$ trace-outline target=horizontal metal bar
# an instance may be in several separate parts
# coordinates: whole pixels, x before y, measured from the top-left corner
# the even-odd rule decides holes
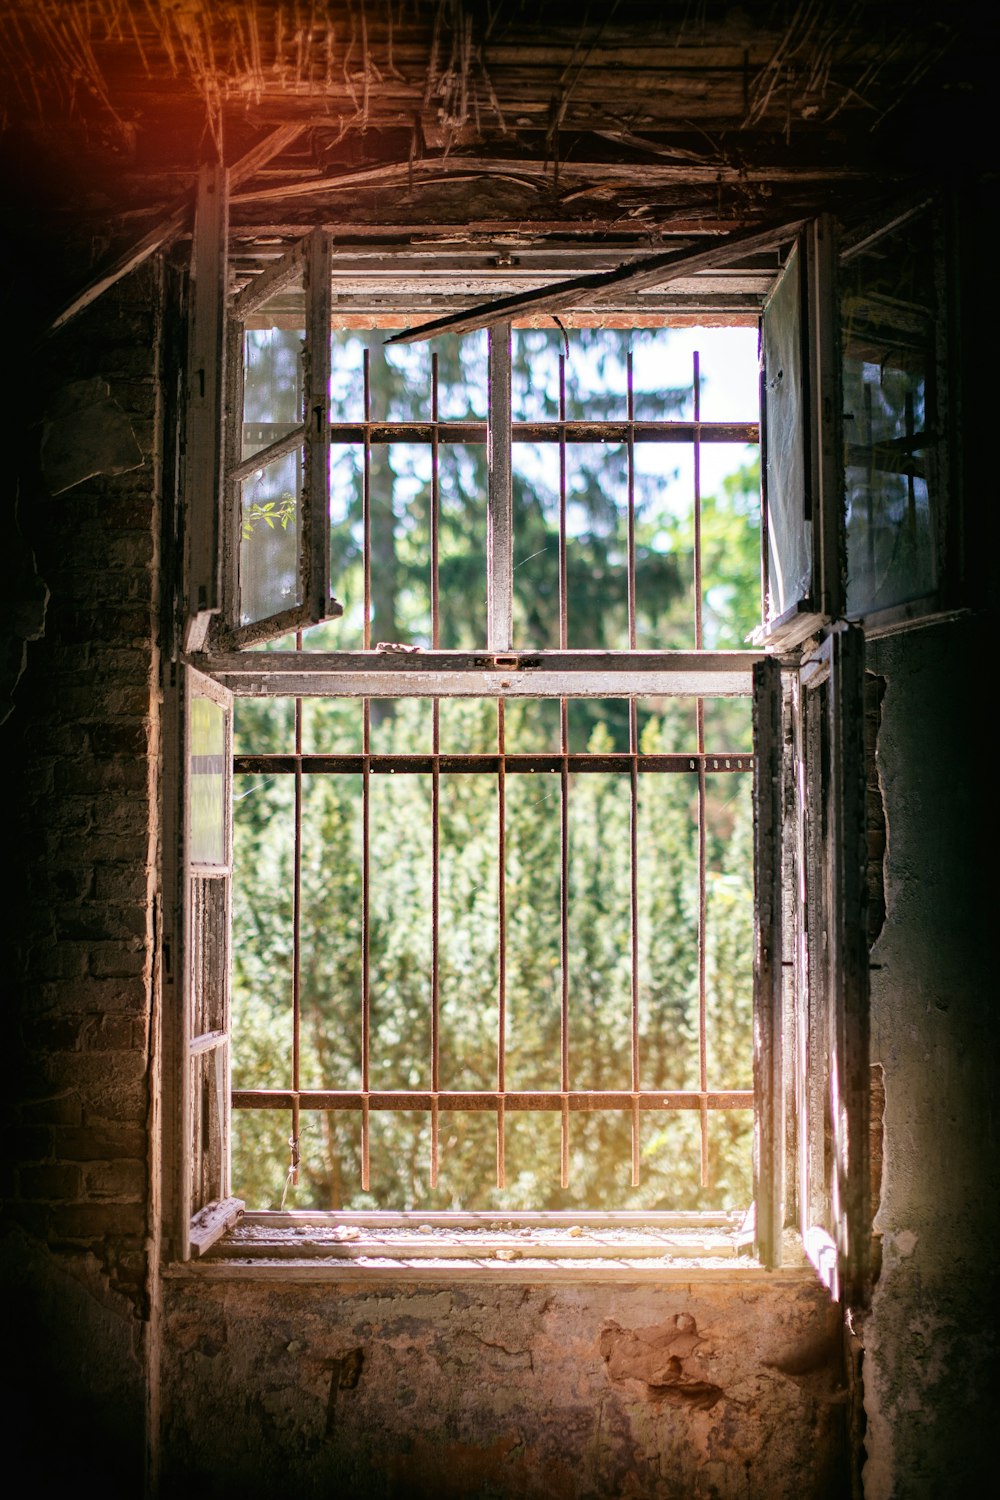
[[[362,774],[366,768],[371,774],[414,774],[438,772],[453,774],[497,774],[501,757],[496,754],[310,754],[298,757],[293,754],[236,755],[233,760],[233,771],[239,774],[293,774],[300,766],[303,774]],[[722,774],[753,771],[753,756],[742,752],[673,754],[587,753],[557,754],[559,753],[507,753],[502,760],[506,774],[559,773],[565,764],[570,772],[628,774],[634,761],[639,772],[666,773],[696,772],[704,762],[705,772]]]
[[[760,442],[758,422],[726,423],[656,420],[616,421],[570,420],[542,422],[512,422],[511,443],[621,444],[631,439],[636,443],[728,443],[747,444]],[[455,443],[486,444],[489,425],[484,421],[332,422],[328,430],[331,443],[363,443],[366,438],[372,446],[396,443],[429,444],[436,439],[441,444]],[[277,450],[290,438],[288,423],[251,423],[244,427],[244,441],[266,441]],[[254,462],[251,456],[234,472],[237,478]]]
[[[753,1090],[699,1091],[596,1091],[574,1090],[564,1094],[552,1091],[451,1091],[394,1090],[364,1092],[360,1090],[312,1091],[272,1090],[235,1090],[231,1096],[234,1109],[291,1109],[296,1099],[301,1110],[360,1112],[364,1102],[370,1111],[430,1111],[435,1100],[440,1111],[495,1112],[502,1102],[505,1110],[560,1113],[565,1099],[571,1112],[618,1111],[632,1110],[633,1102],[642,1111],[699,1110],[703,1101],[709,1110],[752,1109]]]
[[[352,652],[237,652],[199,653],[188,657],[190,665],[241,696],[454,697],[567,697],[574,698],[651,696],[710,697],[751,696],[753,663],[763,659],[763,653],[748,651],[696,652],[529,652],[504,654],[501,658],[486,653],[414,649]]]

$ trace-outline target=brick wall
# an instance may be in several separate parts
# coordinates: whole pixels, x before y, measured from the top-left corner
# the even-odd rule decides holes
[[[43,350],[25,405],[25,452],[19,498],[19,526],[49,593],[43,636],[30,642],[2,734],[9,870],[7,975],[13,982],[13,1093],[5,1100],[3,1259],[22,1336],[17,1420],[26,1432],[63,1397],[64,1428],[54,1458],[79,1471],[81,1443],[99,1473],[135,1475],[142,1449],[150,1232],[149,1152],[157,777],[159,557],[158,369],[161,323],[160,270],[149,266],[104,297]],[[49,492],[37,459],[45,412],[68,384],[97,377],[107,382],[140,447],[142,464],[124,473],[98,474],[55,496]]]

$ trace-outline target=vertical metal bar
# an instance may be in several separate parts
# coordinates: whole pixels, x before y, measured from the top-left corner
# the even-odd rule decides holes
[[[499,697],[497,705],[498,791],[498,1019],[497,1042],[497,1087],[499,1096],[497,1115],[497,1186],[501,1189],[506,1186],[505,1159],[505,1109],[506,1067],[505,1046],[506,1024],[506,890],[505,769],[505,700]]]
[[[627,596],[629,649],[634,651],[636,647],[636,553],[635,530],[635,473],[634,428],[635,415],[634,400],[633,356],[630,348],[627,354],[627,415],[628,423],[627,456]]]
[[[707,885],[706,792],[704,713],[704,700],[699,696],[696,700],[696,718],[698,769],[698,1007],[700,1122],[701,1185],[704,1190],[709,1186],[707,1083],[707,998],[706,907]],[[695,350],[693,357],[694,413],[695,432],[693,457],[694,477],[694,582],[695,648],[703,650],[703,628],[700,445],[700,354]]]
[[[372,529],[371,476],[371,441],[369,425],[371,420],[371,371],[370,351],[366,346],[363,350],[363,416],[365,427],[363,450],[362,490],[363,560],[363,650],[371,649],[371,551]]]
[[[370,733],[371,713],[370,698],[362,700],[363,753],[362,810],[362,917],[361,1074],[362,1096],[361,1145],[361,1187],[366,1192],[370,1184],[370,1118],[369,1103],[370,1081],[370,880],[371,873],[370,844]],[[370,438],[371,400],[370,353],[366,347],[363,354],[363,412],[365,427],[363,454],[363,583],[364,599],[363,650],[371,649],[371,445]]]
[[[494,651],[509,651],[512,645],[513,617],[513,536],[511,446],[512,425],[511,406],[511,323],[502,321],[489,329],[489,384],[487,550],[487,647]]]
[[[640,1181],[640,1119],[638,1105],[638,1093],[640,1086],[639,1013],[638,855],[638,730],[636,701],[632,697],[629,702],[630,797],[630,1034],[631,1046],[630,1073],[632,1097],[631,1120],[631,1186],[638,1186]],[[633,359],[631,348],[627,354],[627,417],[629,425],[627,447],[627,585],[629,650],[636,650],[636,580],[634,427],[635,415]]]
[[[290,1146],[289,1185],[296,1186],[299,1179],[300,1143],[300,1111],[299,1102],[300,1080],[301,1002],[302,856],[302,801],[303,705],[300,697],[294,700],[294,750],[295,762],[294,785],[293,873],[292,996],[292,1084],[293,1096]],[[302,633],[300,629],[295,636],[296,651],[302,651]]]
[[[559,582],[559,648],[565,651],[568,647],[568,592],[567,569],[567,486],[566,463],[567,454],[565,428],[566,414],[566,356],[560,351],[559,360],[559,420],[561,425],[559,439],[559,540],[558,544]]]
[[[569,744],[567,699],[560,698],[560,744],[562,756],[560,775],[560,961],[561,983],[560,1014],[560,1088],[562,1093],[560,1127],[560,1184],[565,1189],[569,1182],[569,1018],[569,779],[568,762]],[[567,650],[568,632],[566,435],[566,357],[559,353],[559,418],[561,425],[559,439],[559,627],[560,649]]]
[[[431,792],[432,843],[431,940],[431,1138],[430,1186],[433,1190],[438,1184],[439,1155],[440,1027],[440,961],[439,938],[440,910],[440,699],[434,698],[432,705],[432,750],[433,762]],[[440,641],[439,606],[439,437],[437,425],[439,418],[439,376],[437,351],[431,354],[431,376],[432,460],[430,534],[431,566],[431,629],[432,649],[438,649]]]

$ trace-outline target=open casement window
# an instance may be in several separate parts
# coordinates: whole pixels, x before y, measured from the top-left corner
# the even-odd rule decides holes
[[[183,825],[182,893],[184,917],[180,971],[183,981],[183,1009],[177,1038],[181,1112],[187,1124],[186,1141],[176,1158],[177,1237],[181,1254],[199,1255],[235,1221],[243,1205],[229,1196],[230,1071],[229,966],[232,857],[232,706],[229,691],[191,668],[186,668],[183,698]]]
[[[843,555],[840,381],[835,294],[836,247],[833,221],[826,217],[812,221],[800,234],[764,306],[761,329],[764,624],[758,636],[770,646],[789,649],[843,612]]]
[[[224,607],[213,643],[239,647],[250,646],[340,615],[341,607],[331,594],[329,516],[330,253],[328,236],[317,230],[243,290],[232,305],[227,346],[227,423],[223,559]]]
[[[790,724],[796,812],[796,904],[793,952],[787,942],[785,951],[795,973],[795,1019],[796,1193],[799,1226],[805,1249],[836,1295],[855,1305],[865,1298],[871,1219],[869,1184],[869,998],[866,910],[865,770],[863,728],[864,640],[858,627],[835,627],[807,657],[790,683]]]
[[[868,633],[930,616],[959,603],[960,543],[955,508],[949,505],[951,451],[945,437],[952,423],[946,370],[951,317],[946,298],[945,250],[949,221],[943,204],[924,203],[893,219],[855,232],[841,250],[839,293],[843,378],[847,618],[863,619]]]
[[[868,962],[865,911],[865,783],[863,730],[863,637],[859,628],[840,626],[825,634],[798,668],[781,667],[773,657],[755,667],[756,983],[754,1053],[757,1106],[755,1141],[756,1228],[761,1257],[768,1265],[780,1265],[782,1230],[798,1227],[806,1253],[834,1294],[855,1306],[865,1297],[871,1218],[868,1160],[869,1073]]]

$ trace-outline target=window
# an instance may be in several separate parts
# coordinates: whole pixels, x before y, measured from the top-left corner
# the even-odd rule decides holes
[[[301,697],[237,701],[237,850],[247,874],[234,913],[234,1162],[237,1190],[267,1208],[286,1198],[315,1207],[476,1209],[745,1207],[751,1197],[752,763],[749,702],[697,694],[708,685],[750,694],[750,668],[719,653],[698,659],[706,632],[734,647],[758,609],[736,593],[737,558],[719,556],[728,541],[756,593],[755,482],[738,474],[756,432],[756,338],[743,331],[745,421],[704,421],[698,354],[685,389],[661,389],[668,331],[516,329],[385,352],[386,329],[338,328],[333,320],[330,551],[344,614],[302,637],[293,662]],[[238,463],[243,570],[293,588],[299,492],[268,458],[294,431],[303,314],[285,287],[245,331],[244,432],[258,467]],[[710,442],[732,493],[703,506],[694,472],[675,480],[675,452],[699,471]],[[340,660],[341,697],[326,696],[316,640],[360,653]],[[662,650],[687,646],[692,659],[663,672]]]
[[[389,276],[379,297],[357,295],[318,233],[231,299],[221,592],[185,663],[190,785],[196,776],[193,702],[217,704],[234,769],[256,886],[236,903],[238,1055],[232,1077],[228,996],[229,864],[199,871],[191,825],[179,885],[187,916],[181,970],[188,980],[178,1117],[192,1127],[176,1198],[177,1245],[204,1245],[233,1214],[226,1147],[233,1109],[243,1160],[287,1153],[287,1192],[307,1186],[323,1153],[354,1181],[323,1192],[381,1195],[409,1115],[428,1195],[393,1205],[440,1207],[455,1161],[475,1161],[483,1208],[496,1213],[496,1181],[522,1205],[586,1202],[570,1195],[607,1148],[624,1174],[616,1207],[663,1208],[664,1162],[694,1161],[694,1207],[713,1176],[720,1130],[747,1142],[740,1200],[756,1199],[758,1248],[775,1265],[787,1222],[828,1238],[841,1271],[854,1251],[840,1229],[859,1137],[837,1116],[845,1057],[854,1071],[862,1042],[843,1040],[848,911],[858,894],[845,875],[843,830],[855,811],[836,780],[855,752],[843,739],[846,684],[832,560],[843,513],[829,383],[836,361],[832,228],[809,225],[762,278],[772,289],[763,316],[765,638],[786,657],[728,650],[738,615],[731,575],[752,528],[721,529],[723,573],[706,588],[705,553],[717,522],[699,472],[716,443],[753,441],[753,415],[702,411],[697,364],[688,378],[689,409],[672,409],[672,387],[641,368],[662,317],[629,349],[553,319],[523,330],[503,322],[395,363],[393,381],[372,374],[400,314]],[[338,944],[332,1067],[304,998],[316,912],[343,902],[351,941]],[[747,1021],[755,982],[753,1057],[725,1058],[713,1009],[712,943],[720,944],[714,885],[739,908],[737,942],[719,964]],[[588,907],[574,884],[584,868],[618,903],[604,943],[611,966],[575,976],[573,924]],[[251,923],[267,931],[259,954],[284,952],[287,1026],[254,1036]],[[682,452],[691,456],[693,503],[650,536],[643,504]],[[697,933],[678,962],[695,1009],[670,1018],[671,974],[657,999],[654,972],[692,923]],[[673,886],[657,870],[657,818],[680,824],[692,861]],[[619,1071],[586,1067],[573,1031],[589,1022]],[[281,861],[258,860],[253,821],[286,824]],[[756,901],[749,893],[749,788],[756,761]],[[530,1048],[520,1024],[542,989],[552,998]],[[542,779],[552,787],[544,819],[524,811]],[[214,984],[222,1023],[208,1027],[201,990]],[[240,1073],[249,1040],[271,1071]],[[538,1191],[536,1162],[546,1160],[555,1198]],[[405,923],[393,880],[413,887]],[[455,1057],[456,1016],[467,1031],[467,1056]],[[743,855],[722,846],[739,823]],[[201,900],[208,878],[226,897]],[[310,910],[314,871],[326,880]],[[801,1061],[814,1043],[827,1063]],[[461,980],[475,972],[473,1007]]]

